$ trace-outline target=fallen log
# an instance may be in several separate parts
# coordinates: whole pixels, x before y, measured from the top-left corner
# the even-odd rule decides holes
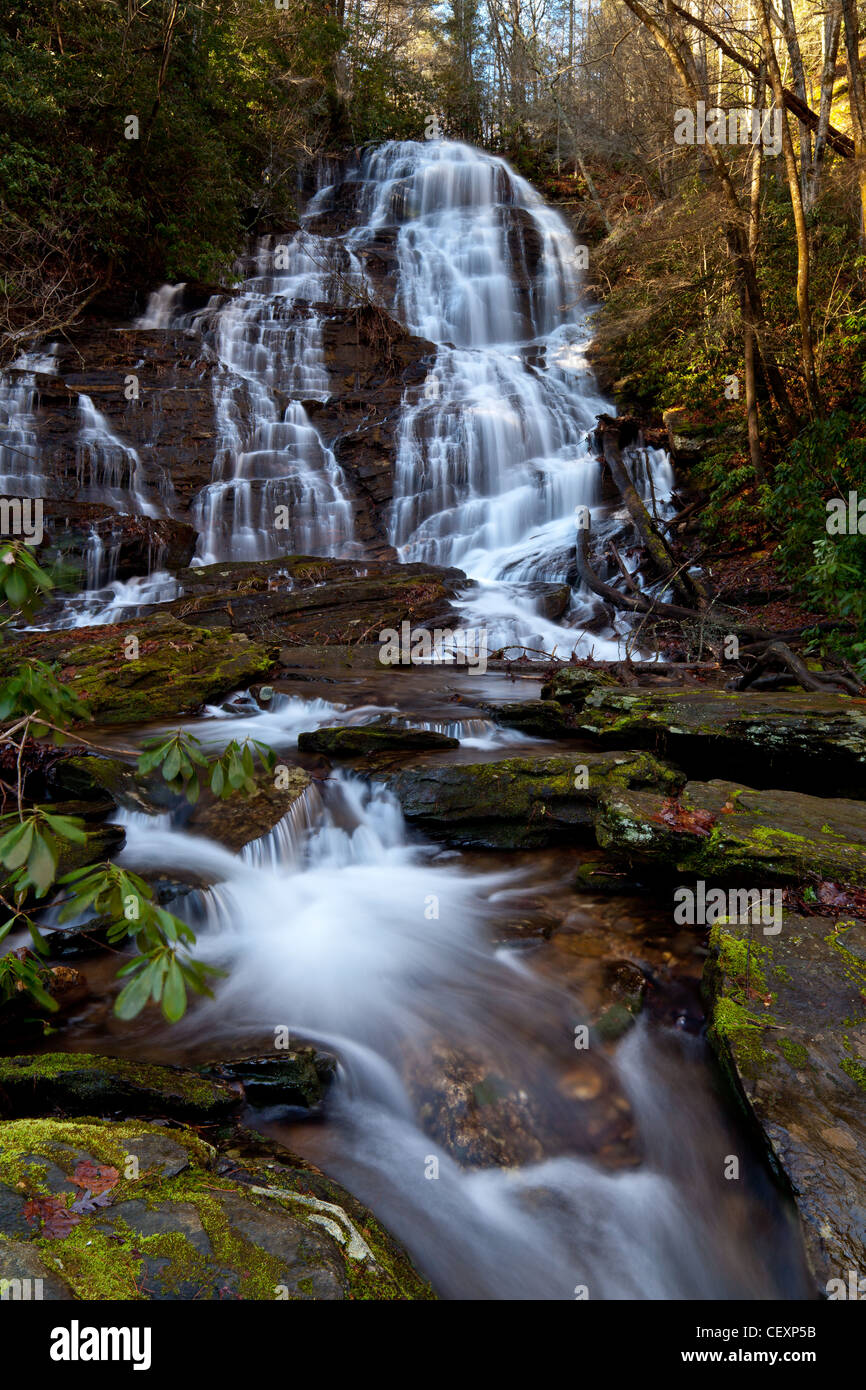
[[[679,564],[669,544],[653,521],[646,506],[636,488],[630,472],[622,457],[622,449],[640,437],[640,425],[631,417],[616,418],[601,414],[597,419],[596,438],[601,446],[604,457],[624,504],[628,510],[656,573],[666,580],[685,603],[695,602],[706,603],[711,599],[706,587]]]

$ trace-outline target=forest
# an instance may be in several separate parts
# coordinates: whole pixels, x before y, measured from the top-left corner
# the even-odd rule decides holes
[[[842,0],[11,0],[0,22],[0,1301],[629,1300],[823,1304],[866,1295],[866,4]]]

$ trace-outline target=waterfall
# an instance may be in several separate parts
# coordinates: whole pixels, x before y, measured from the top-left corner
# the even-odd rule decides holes
[[[322,328],[329,314],[383,299],[410,332],[436,345],[423,390],[406,393],[400,409],[389,539],[401,559],[460,567],[475,584],[461,607],[461,624],[486,629],[488,650],[513,642],[609,657],[621,654],[618,635],[584,634],[583,624],[595,615],[596,601],[578,586],[561,621],[543,617],[539,584],[573,584],[577,508],[588,506],[601,537],[616,528],[601,505],[600,468],[586,438],[599,414],[612,408],[599,394],[585,356],[592,323],[581,289],[582,253],[563,219],[502,159],[457,142],[391,142],[369,153],[343,182],[318,189],[295,233],[261,238],[238,269],[239,288],[213,297],[205,310],[185,311],[183,285],[157,290],[138,327],[190,327],[199,332],[218,363],[212,383],[218,436],[211,482],[196,499],[195,516],[201,533],[196,561],[268,558],[290,551],[342,556],[363,554],[354,536],[352,485],[317,429],[308,407],[329,397]],[[638,490],[662,509],[674,483],[669,459],[662,450],[635,451],[632,460]],[[392,291],[382,292],[366,269],[364,256],[390,237],[396,254]],[[356,200],[352,227],[331,237],[312,232],[313,221],[337,207],[348,188]]]
[[[562,218],[501,159],[461,144],[437,142],[390,143],[368,156],[361,171],[361,223],[348,239],[356,245],[385,226],[397,223],[398,290],[395,306],[409,328],[439,345],[422,399],[403,409],[390,531],[401,558],[458,566],[485,588],[480,601],[465,605],[464,620],[487,628],[489,648],[522,641],[575,645],[578,633],[539,618],[527,583],[566,580],[573,563],[576,508],[599,506],[599,467],[586,441],[598,414],[611,407],[599,396],[584,353],[590,330],[580,288],[581,253]],[[673,482],[667,456],[657,451],[642,460],[639,484],[663,501]],[[588,607],[578,594],[571,608],[575,626]]]

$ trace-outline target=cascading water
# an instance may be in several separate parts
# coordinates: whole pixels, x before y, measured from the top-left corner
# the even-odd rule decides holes
[[[385,226],[398,224],[396,311],[412,331],[438,344],[435,363],[419,403],[403,408],[390,535],[402,558],[457,566],[482,585],[482,594],[464,605],[465,622],[486,628],[491,649],[512,641],[575,647],[583,604],[578,598],[567,627],[541,619],[527,583],[566,580],[573,564],[577,507],[599,503],[599,469],[586,437],[608,404],[599,396],[584,356],[589,329],[581,301],[579,251],[562,218],[500,159],[463,145],[445,142],[389,144],[368,156],[361,171],[360,223],[347,239],[356,246]],[[669,494],[673,477],[666,454],[655,450],[645,460],[658,501]],[[596,655],[610,655],[612,644],[595,640]]]
[[[254,255],[254,274],[245,279],[239,293],[218,308],[193,316],[220,363],[213,382],[218,439],[211,482],[198,499],[196,511],[201,537],[196,560],[204,565],[221,559],[256,560],[291,552],[341,556],[358,552],[353,542],[353,511],[342,470],[312,422],[303,402],[326,399],[329,385],[323,356],[321,304],[342,302],[362,276],[356,261],[341,247],[301,231],[288,239],[263,238]],[[155,294],[139,327],[164,327],[177,319],[178,296],[163,289]]]
[[[36,497],[43,496],[45,480],[35,418],[33,410],[37,395],[36,375],[40,373],[53,374],[55,345],[46,351],[26,353],[19,357],[10,369],[0,375],[0,494]]]
[[[197,893],[198,952],[228,973],[215,1002],[202,1004],[172,1035],[173,1048],[205,1038],[211,1051],[230,1053],[238,1037],[267,1037],[276,1026],[338,1053],[341,1066],[328,1105],[327,1143],[320,1127],[294,1127],[288,1140],[370,1204],[404,1242],[443,1296],[479,1298],[572,1298],[582,1286],[592,1299],[791,1297],[802,1294],[795,1234],[761,1188],[760,1165],[746,1160],[741,1183],[725,1182],[724,1155],[739,1151],[705,1085],[699,1040],[680,1035],[659,1043],[641,1026],[620,1046],[611,1079],[633,1112],[641,1163],[614,1172],[582,1153],[591,1125],[570,1093],[576,1001],[558,986],[546,984],[512,953],[493,949],[486,929],[503,894],[521,878],[518,871],[471,872],[424,845],[409,844],[398,805],[385,790],[344,776],[309,789],[275,830],[236,857],[215,844],[140,815],[129,817],[125,861],[139,871],[182,873],[213,886]],[[423,1127],[413,1080],[444,1045],[451,1051],[492,1057],[499,1080],[530,1100],[540,1124],[540,1157],[516,1166],[465,1167]]]
[[[306,226],[328,209],[341,185],[323,187],[311,201],[297,234],[258,242],[251,269],[234,296],[216,296],[204,311],[184,312],[182,287],[164,287],[153,295],[140,327],[184,326],[201,332],[220,364],[213,380],[218,436],[212,481],[196,502],[201,537],[196,561],[267,558],[289,550],[347,556],[363,553],[353,538],[351,491],[344,473],[317,431],[304,402],[327,399],[329,387],[322,342],[323,319],[348,305],[378,300],[361,253],[385,233],[395,235],[396,265],[392,310],[411,332],[437,345],[421,398],[405,398],[401,409],[389,536],[401,559],[457,566],[477,583],[462,605],[462,623],[486,630],[489,650],[514,642],[600,656],[619,655],[620,637],[585,636],[580,625],[594,609],[578,588],[561,622],[543,616],[538,585],[573,581],[577,507],[589,506],[602,536],[613,526],[600,509],[600,473],[586,438],[598,415],[611,407],[598,393],[584,353],[591,329],[582,302],[578,248],[565,222],[501,159],[453,142],[389,143],[366,157],[350,179],[358,194],[354,227],[340,236],[315,236]],[[633,459],[636,484],[661,507],[673,486],[668,456],[651,448]]]

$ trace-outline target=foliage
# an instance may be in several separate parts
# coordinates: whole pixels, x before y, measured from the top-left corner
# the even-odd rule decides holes
[[[189,926],[154,900],[153,888],[140,877],[111,862],[85,865],[63,874],[58,871],[65,848],[87,846],[85,822],[40,805],[25,807],[21,772],[27,752],[42,739],[61,744],[71,723],[87,718],[87,708],[58,681],[55,671],[42,661],[14,666],[0,689],[0,741],[18,751],[17,811],[0,815],[0,864],[6,872],[0,897],[9,915],[0,925],[0,943],[16,928],[29,932],[34,954],[19,948],[0,957],[0,1002],[26,992],[42,1009],[56,1010],[50,991],[50,974],[39,961],[49,951],[33,913],[46,903],[58,908],[61,923],[90,914],[109,920],[107,939],[115,945],[129,938],[137,952],[117,973],[128,980],[115,1001],[115,1012],[125,1020],[135,1016],[150,1003],[159,1004],[167,1021],[176,1022],[186,1011],[188,992],[211,995],[208,977],[222,973],[190,956],[197,938]],[[255,761],[269,772],[276,761],[270,748],[254,740],[232,741],[218,757],[208,760],[195,736],[181,730],[145,741],[137,766],[143,776],[158,769],[169,787],[193,802],[199,797],[202,777],[219,798],[255,790]],[[0,550],[0,639],[6,626],[31,617],[41,597],[51,591],[51,581],[23,545],[16,542]]]

